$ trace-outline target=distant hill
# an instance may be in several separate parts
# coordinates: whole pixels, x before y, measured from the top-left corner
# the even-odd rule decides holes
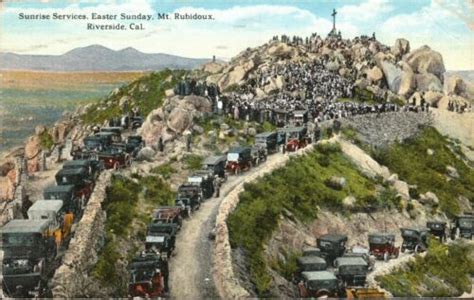
[[[100,45],[91,45],[86,47],[76,48],[62,55],[23,55],[12,53],[0,53],[0,69],[7,70],[30,70],[53,71],[146,71],[161,70],[166,68],[175,69],[192,69],[200,66],[205,63],[210,61],[210,59],[200,59],[188,58],[161,53],[151,54],[141,52],[131,47],[116,51]]]

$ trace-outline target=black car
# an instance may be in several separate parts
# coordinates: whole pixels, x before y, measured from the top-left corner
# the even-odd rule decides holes
[[[203,162],[202,164],[202,168],[206,170],[210,170],[214,173],[213,174],[226,181],[227,177],[225,170],[225,168],[227,161],[227,157],[224,155],[215,155],[213,156],[207,157]]]
[[[401,248],[402,253],[407,250],[412,251],[416,253],[421,252],[426,250],[428,246],[428,241],[427,241],[429,230],[427,229],[405,228],[401,228],[401,234],[403,241]]]
[[[346,244],[349,238],[345,235],[337,234],[327,234],[322,236],[317,239],[317,246],[321,252],[321,256],[326,259],[328,265],[333,265],[334,260],[339,257],[343,256],[346,251]]]
[[[428,221],[427,224],[427,228],[429,229],[429,233],[434,236],[440,239],[441,243],[442,242],[446,241],[447,235],[446,236],[447,223],[442,221]]]

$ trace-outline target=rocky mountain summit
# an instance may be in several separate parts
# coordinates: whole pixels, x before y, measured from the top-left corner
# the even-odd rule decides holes
[[[244,85],[246,81],[257,78],[257,74],[264,72],[275,64],[283,64],[289,61],[298,62],[308,62],[318,58],[324,61],[326,68],[355,82],[358,87],[369,90],[378,96],[384,97],[385,92],[388,99],[398,98],[404,101],[418,101],[422,95],[431,106],[447,109],[449,101],[461,104],[472,103],[473,97],[471,84],[466,82],[459,76],[450,77],[444,90],[445,80],[444,75],[446,71],[441,54],[426,45],[412,51],[409,41],[405,39],[397,39],[393,46],[389,47],[372,38],[364,37],[358,37],[352,40],[337,39],[333,38],[323,39],[318,36],[313,36],[308,43],[287,43],[273,40],[257,48],[247,49],[219,68],[205,64],[203,70],[213,73],[206,78],[208,82],[216,83],[224,91],[236,85]],[[281,78],[273,78],[264,89],[257,90],[255,97],[264,97],[282,85]]]

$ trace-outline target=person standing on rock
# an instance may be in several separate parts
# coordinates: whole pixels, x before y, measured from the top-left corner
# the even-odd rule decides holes
[[[191,133],[188,133],[186,136],[186,146],[187,152],[191,152],[192,148],[191,150],[192,141],[192,137]]]
[[[160,137],[158,141],[158,150],[161,152],[165,151],[164,150],[164,146],[163,139],[160,135]]]

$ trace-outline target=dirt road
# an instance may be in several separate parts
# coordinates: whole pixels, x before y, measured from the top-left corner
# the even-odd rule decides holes
[[[250,176],[269,168],[274,161],[283,159],[283,154],[278,153],[269,157],[268,161],[239,176],[230,176],[221,189],[220,198],[210,198],[202,204],[200,209],[189,219],[185,221],[181,230],[177,237],[175,254],[170,260],[170,275],[169,284],[172,298],[185,299],[215,298],[219,296],[215,287],[212,274],[212,261],[213,241],[209,239],[209,234],[213,230],[219,206],[223,199],[237,186],[244,181]]]

